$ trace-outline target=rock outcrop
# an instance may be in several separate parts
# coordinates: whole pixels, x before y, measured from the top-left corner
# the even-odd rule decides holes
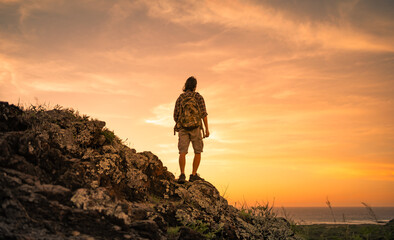
[[[80,115],[71,110],[58,108],[51,110],[36,108],[25,110],[5,102],[0,102],[0,233],[0,239],[166,239],[297,239],[288,222],[282,218],[277,218],[267,209],[257,207],[248,211],[241,211],[228,204],[213,185],[206,181],[199,181],[178,185],[173,174],[169,172],[156,155],[149,152],[137,152],[123,144],[112,132],[105,128],[105,122],[91,119]]]

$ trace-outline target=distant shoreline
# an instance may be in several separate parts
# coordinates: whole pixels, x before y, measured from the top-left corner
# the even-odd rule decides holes
[[[300,225],[314,225],[318,224],[331,225],[363,225],[367,224],[372,225],[384,225],[392,219],[394,219],[394,207],[372,207],[373,215],[364,207],[332,207],[331,211],[328,207],[289,207],[287,208],[275,208],[275,212],[278,217],[283,217],[293,223]]]
[[[378,225],[383,226],[390,222],[390,220],[382,220],[384,221],[379,221],[379,223],[371,221],[372,222],[335,222],[313,222],[309,223],[301,222],[302,223],[297,222],[296,224],[302,226],[319,225],[328,226],[341,225]]]

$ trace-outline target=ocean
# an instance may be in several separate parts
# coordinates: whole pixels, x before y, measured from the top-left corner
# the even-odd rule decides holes
[[[279,217],[284,217],[297,223],[306,225],[311,224],[335,224],[333,223],[342,224],[372,224],[376,223],[376,221],[372,214],[364,207],[333,207],[332,209],[334,217],[328,207],[289,207],[287,208],[274,208],[274,210]],[[394,207],[372,207],[373,212],[379,222],[384,223],[389,221],[394,218]]]

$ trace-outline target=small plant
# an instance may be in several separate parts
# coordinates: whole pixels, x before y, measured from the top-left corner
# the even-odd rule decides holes
[[[226,194],[228,190],[229,185],[227,185],[224,189],[223,193],[220,195],[224,198],[226,198]]]
[[[274,208],[274,204],[270,205],[270,203],[269,202],[263,203],[256,202],[256,206],[248,207],[245,201],[244,203],[239,210],[238,215],[244,220],[248,222],[258,223],[262,223],[267,221],[268,220],[276,217],[276,214],[273,209]]]
[[[53,109],[57,111],[59,111],[63,110],[63,107],[61,105],[57,104],[56,104]]]
[[[149,196],[150,203],[151,202],[155,204],[159,204],[161,201],[160,197],[156,196],[152,194],[150,195]]]
[[[284,206],[281,207],[281,208],[283,215],[287,220],[289,217],[286,210]]]
[[[273,212],[274,204],[273,202],[271,206],[268,201],[265,203],[263,203],[261,204],[257,202],[257,206],[253,207],[252,206],[253,214],[253,215],[258,216],[269,218],[273,218],[277,216],[276,215],[274,211]]]
[[[329,208],[334,221],[335,224],[336,222],[335,216],[330,202],[327,195],[326,203]]]
[[[294,226],[298,224],[297,223],[294,219],[292,215],[288,214],[288,213],[284,206],[281,207],[281,208],[283,216],[290,224],[292,229],[294,230]]]
[[[197,232],[201,233],[206,239],[214,239],[216,235],[217,232],[221,230],[221,229],[216,230],[218,231],[212,232],[211,233],[209,226],[205,223],[200,220],[197,220],[196,222],[188,224],[186,226]]]
[[[168,235],[170,239],[175,238],[176,238],[179,233],[180,227],[178,226],[174,226],[176,227],[168,227],[167,230],[167,235]]]
[[[380,223],[379,222],[376,215],[373,210],[371,206],[366,203],[362,202],[360,203],[363,205],[364,205],[372,219],[374,219],[376,223]]]
[[[101,133],[105,138],[106,139],[106,143],[111,144],[112,144],[115,139],[115,135],[114,132],[109,130],[110,129],[104,128],[102,132]]]
[[[249,209],[241,209],[238,213],[238,214],[243,220],[247,221],[247,222],[252,220],[251,210]]]

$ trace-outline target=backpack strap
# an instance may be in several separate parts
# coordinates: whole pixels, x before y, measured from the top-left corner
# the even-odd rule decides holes
[[[199,124],[200,124],[200,128],[204,139],[206,135],[205,132],[203,122],[202,123],[203,119],[200,116],[201,116],[200,109],[200,107],[199,107],[197,99],[195,97],[197,93],[198,92],[193,92],[193,99],[194,97],[196,101],[198,106],[197,107],[199,115],[200,119]]]

